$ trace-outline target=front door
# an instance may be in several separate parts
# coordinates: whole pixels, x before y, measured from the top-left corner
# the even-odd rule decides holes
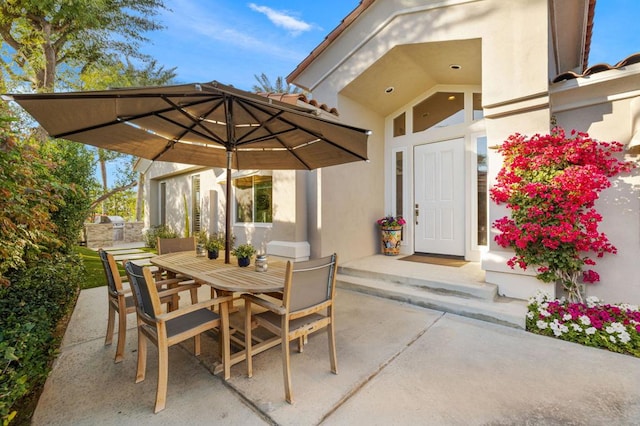
[[[465,229],[464,152],[464,139],[459,139],[416,146],[414,153],[415,162],[414,166],[415,174],[415,252],[464,256],[465,238]]]

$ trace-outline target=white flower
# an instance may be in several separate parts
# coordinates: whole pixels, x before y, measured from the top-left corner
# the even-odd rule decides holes
[[[611,335],[612,336],[609,336],[610,341],[614,343],[616,343],[617,342],[615,336]]]
[[[571,325],[574,331],[578,332],[582,332],[583,330],[581,326],[575,323],[571,323]]]
[[[540,309],[540,311],[539,312],[541,316],[546,317],[552,316],[551,315],[551,313],[545,309]]]
[[[550,296],[548,293],[538,290],[535,296],[534,296],[529,299],[529,303],[535,303],[540,304],[544,302],[550,298]]]
[[[587,315],[583,315],[579,317],[579,319],[582,325],[591,325],[591,323],[590,319]]]
[[[556,319],[551,323],[549,325],[550,329],[552,329],[555,336],[560,336],[565,333],[569,331],[568,327],[566,325],[562,324]]]
[[[541,320],[538,320],[536,323],[537,327],[540,329],[545,329],[549,326],[548,325],[545,321]]]
[[[587,306],[590,308],[597,306],[600,301],[596,296],[589,296],[591,297],[587,297],[586,302]]]
[[[567,313],[563,315],[563,319],[564,321],[568,321],[572,320],[572,315],[568,313]]]
[[[638,305],[634,305],[628,304],[624,303],[626,304],[612,305],[619,307],[621,310],[626,311],[631,311],[635,312],[639,311],[639,307]]]
[[[618,333],[622,333],[626,330],[623,324],[618,322],[614,322],[609,326],[607,326],[605,330],[610,334]]]
[[[533,319],[534,317],[534,316],[533,312],[529,311],[528,313],[527,311],[526,317],[529,319]]]
[[[587,335],[592,335],[596,333],[597,329],[593,327],[590,327],[586,329],[585,332]]]
[[[620,332],[618,337],[622,343],[627,343],[632,339],[627,331],[622,331],[624,332]]]

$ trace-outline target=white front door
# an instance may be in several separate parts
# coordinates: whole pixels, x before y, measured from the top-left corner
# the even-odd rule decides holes
[[[464,139],[459,139],[416,146],[414,153],[415,162],[414,166],[415,174],[415,251],[419,252],[463,256],[465,244],[465,232],[464,150]]]

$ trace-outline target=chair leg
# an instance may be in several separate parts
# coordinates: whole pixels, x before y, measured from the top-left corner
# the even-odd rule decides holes
[[[220,305],[220,327],[222,338],[221,346],[222,348],[221,358],[223,362],[223,376],[225,381],[230,379],[230,330],[228,306],[227,303],[223,303]]]
[[[111,345],[113,337],[114,330],[115,316],[115,309],[111,303],[110,301],[109,304],[108,319],[107,328],[104,345],[106,346]]]
[[[138,354],[137,363],[136,378],[135,383],[141,382],[145,379],[146,369],[147,347],[146,341],[146,337],[140,332],[138,332]]]
[[[245,300],[245,322],[244,326],[245,336],[245,350],[247,373],[247,377],[252,377],[252,330],[251,305],[251,301],[246,299]]]
[[[157,413],[165,408],[166,403],[166,399],[168,376],[168,348],[165,340],[164,344],[158,343],[158,378],[155,409],[153,413]]]
[[[291,383],[290,360],[290,350],[289,331],[288,324],[285,320],[285,315],[283,318],[281,330],[281,334],[282,342],[281,340],[283,370],[285,393],[285,398],[288,403],[292,404],[293,402]]]
[[[127,316],[126,307],[123,306],[118,313],[118,339],[116,353],[114,362],[117,363],[121,362],[124,358],[124,354],[126,339],[126,318]]]
[[[335,339],[335,328],[333,318],[327,328],[328,335],[329,349],[330,355],[331,371],[335,374],[337,374],[337,359]]]
[[[199,356],[201,352],[201,341],[200,334],[194,336],[194,354],[195,356]]]
[[[197,304],[198,302],[198,293],[197,295],[198,289],[196,288],[192,288],[190,289],[191,303],[193,304]]]

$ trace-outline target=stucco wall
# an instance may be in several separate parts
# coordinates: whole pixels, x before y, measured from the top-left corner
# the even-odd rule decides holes
[[[640,85],[640,66],[634,65],[624,70],[612,70],[593,75],[588,79],[580,79],[555,85],[552,89],[552,95],[557,123],[568,131],[572,129],[588,132],[590,136],[602,141],[619,141],[627,146],[635,130],[632,125],[634,117],[639,112],[632,109],[632,102],[640,102],[640,94],[637,90]],[[638,260],[640,256],[640,170],[636,168],[630,173],[622,175],[612,181],[612,187],[603,191],[595,207],[603,217],[600,227],[618,251],[616,255],[607,255],[600,259],[596,259],[597,265],[592,268],[600,274],[601,282],[587,286],[587,294],[596,296],[608,302],[640,303],[640,276],[637,271]],[[619,156],[638,165],[638,155],[625,154]]]

